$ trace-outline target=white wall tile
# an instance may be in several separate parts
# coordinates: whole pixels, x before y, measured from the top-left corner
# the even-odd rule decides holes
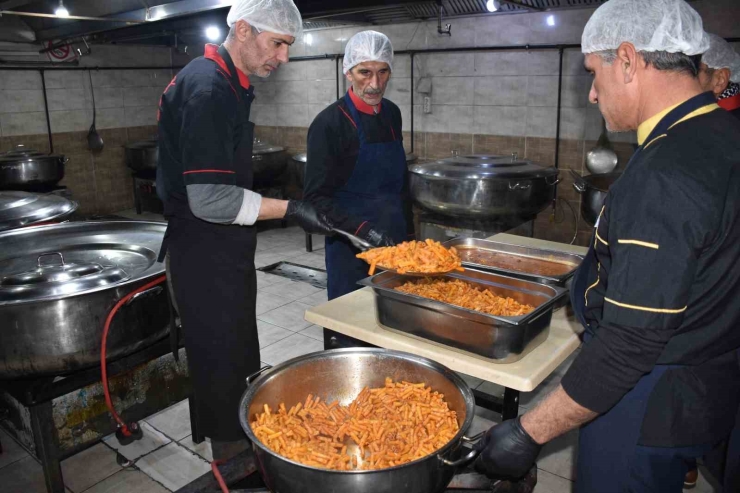
[[[58,70],[50,70],[45,72],[45,81],[47,90],[50,89],[73,88],[80,88],[84,85],[89,85],[88,73],[84,71]]]
[[[588,75],[583,65],[584,57],[579,48],[570,49],[564,50],[563,67],[563,71],[564,75],[581,76]]]
[[[158,105],[162,92],[161,88],[155,87],[126,87],[122,89],[123,99],[123,107],[134,107]]]
[[[336,70],[335,61],[330,59],[325,60],[315,60],[303,62],[295,62],[306,65],[306,80],[335,80]],[[341,60],[340,62],[340,77],[341,75]]]
[[[559,81],[557,76],[529,76],[527,79],[527,106],[557,106],[558,96],[558,85]]]
[[[485,46],[504,45],[523,45],[530,42],[529,15],[523,14],[499,15],[484,16],[479,18],[475,30],[475,46],[481,47]]]
[[[123,107],[119,107],[117,108],[105,108],[96,110],[96,128],[99,129],[122,128],[126,127],[125,111]]]
[[[330,104],[336,100],[336,85],[334,81],[311,81],[302,83],[308,90],[308,100],[309,104],[326,105]]]
[[[322,111],[327,107],[327,105],[321,104],[309,104],[307,111],[307,121],[309,122],[309,126],[317,116]]]
[[[88,130],[92,123],[92,109],[78,109],[72,110],[50,111],[50,119],[52,131],[54,133],[81,131]]]
[[[269,104],[265,105],[261,104],[254,104],[251,106],[250,117],[250,121],[254,122],[256,125],[267,126],[275,126],[277,123],[277,104]]]
[[[408,55],[397,55],[399,56],[394,56],[392,68],[392,78],[403,78],[410,77],[411,57]],[[418,76],[418,72],[414,75]]]
[[[321,30],[304,33],[305,55],[311,55],[337,54],[342,52],[341,30],[337,29]]]
[[[585,137],[586,117],[586,108],[565,108],[561,108],[561,139],[570,139],[581,140]]]
[[[527,52],[519,50],[517,51],[485,52],[478,52],[474,54],[474,70],[476,76],[519,76],[526,75],[528,71],[527,64]]]
[[[474,105],[507,106],[527,106],[527,77],[503,76],[491,76],[489,77],[474,77]]]
[[[531,43],[580,43],[584,27],[594,11],[594,9],[566,9],[568,10],[551,11],[528,14],[530,22]],[[554,22],[554,26],[549,24]]]
[[[373,28],[387,35],[395,51],[400,51],[408,49],[414,35],[420,23],[405,23],[403,24],[397,24],[382,26],[378,26]]]
[[[475,87],[475,78],[471,77],[434,77],[432,80],[432,91],[431,95],[433,104],[462,105],[470,105],[474,104]],[[422,102],[423,94],[418,94],[419,101]]]
[[[124,105],[123,100],[123,89],[115,87],[102,87],[98,88],[94,88],[95,105],[97,109],[112,108],[123,108]]]
[[[271,74],[270,79],[274,81],[301,80],[306,80],[307,62],[296,61],[281,65],[278,70]]]
[[[473,133],[473,106],[432,105],[432,113],[428,114],[419,113],[415,116],[420,116],[420,130],[427,132],[453,133]],[[415,127],[417,123],[415,120]]]
[[[156,119],[158,108],[156,105],[151,106],[133,107],[125,108],[125,122],[127,127],[156,125],[157,123]]]
[[[420,76],[472,76],[475,72],[475,54],[471,53],[434,53],[434,54],[417,55]]]
[[[527,107],[527,117],[526,136],[531,137],[535,137],[554,138],[556,134],[557,108],[553,107]]]
[[[0,91],[0,114],[44,111],[44,102],[43,91],[34,89],[32,90],[6,90]]]
[[[274,81],[275,95],[275,101],[279,104],[292,104],[307,103],[307,84],[303,81]]]
[[[273,82],[265,82],[262,78],[258,81],[253,81],[252,84],[254,86],[255,104],[272,104],[277,102],[277,85]]]
[[[474,123],[475,133],[479,133],[491,135],[497,135],[520,136],[525,135],[527,116],[527,107],[485,106],[476,106],[474,109]]]
[[[406,104],[410,104],[411,95],[410,78],[391,78],[387,87],[384,97],[399,105]]]
[[[105,70],[101,71],[93,70],[91,73],[94,88],[103,87],[123,87],[123,71],[119,70]]]
[[[407,105],[399,106],[401,111],[402,119],[402,131],[411,131],[411,117],[410,106]],[[414,116],[415,120],[414,125],[414,131],[422,131],[421,126],[420,127],[421,121],[422,111],[423,107],[420,105],[414,105]]]
[[[47,97],[49,109],[51,111],[84,109],[91,106],[86,103],[86,92],[84,88],[80,87],[78,88],[50,89],[47,90]]]
[[[302,127],[307,127],[309,123],[308,118],[308,104],[278,104],[277,119],[276,125],[279,126]]]
[[[467,47],[474,46],[475,42],[475,27],[477,22],[475,18],[464,18],[446,19],[443,20],[443,28],[445,24],[452,24],[451,36],[438,33],[437,20],[433,21],[423,22],[418,28],[410,44],[411,49]]]
[[[46,117],[44,112],[34,112],[32,113],[13,113],[0,115],[0,127],[2,130],[2,136],[28,135],[37,134],[47,134],[47,126]]]
[[[116,85],[120,87],[150,87],[152,84],[151,79],[151,75],[148,71],[142,70],[123,70],[115,72],[120,75],[120,79]]]
[[[0,71],[0,90],[20,90],[41,89],[42,87],[40,72],[33,70],[28,71]]]

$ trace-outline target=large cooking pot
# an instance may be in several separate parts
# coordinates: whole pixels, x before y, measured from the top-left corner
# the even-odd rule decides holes
[[[156,170],[158,158],[158,140],[151,139],[132,143],[125,145],[125,157],[127,166],[136,172]]]
[[[609,189],[618,179],[623,172],[616,172],[601,174],[594,174],[586,176],[581,176],[577,172],[570,170],[574,178],[573,186],[578,193],[582,195],[581,202],[581,214],[584,220],[590,225],[594,225],[600,213]]]
[[[46,222],[60,222],[75,211],[79,205],[75,202],[53,194],[39,194],[20,191],[1,191],[0,196],[0,231],[3,231]]]
[[[64,164],[69,160],[62,155],[46,154],[18,145],[13,150],[0,154],[0,189],[23,190],[31,190],[55,185],[64,178]]]
[[[292,156],[291,161],[291,168],[296,179],[297,184],[302,188],[304,186],[305,178],[305,170],[307,162],[307,153],[303,152]]]
[[[453,156],[453,157],[429,163],[412,165],[409,169],[411,194],[415,201],[424,208],[442,215],[486,220],[504,216],[532,216],[546,208],[553,200],[559,172],[556,168],[543,166],[519,158],[515,155],[506,157],[483,155]]]
[[[166,227],[165,223],[130,221],[72,222],[56,225],[28,227],[0,233],[0,378],[61,374],[98,364],[103,326],[109,312],[120,299],[164,273],[164,265],[156,260]],[[112,322],[107,344],[109,359],[116,359],[151,344],[165,336],[168,331],[169,309],[165,284],[161,284],[134,296],[129,303],[123,305]]]
[[[252,442],[262,477],[270,491],[282,493],[346,492],[359,493],[434,493],[444,491],[455,472],[456,467],[472,461],[478,452],[471,452],[460,460],[461,442],[474,440],[464,436],[474,418],[474,398],[468,386],[456,373],[429,359],[397,351],[372,348],[349,348],[312,353],[282,363],[249,384],[241,399],[239,413],[241,426]],[[303,401],[309,393],[320,396],[327,402],[337,400],[346,406],[357,396],[363,387],[382,387],[386,377],[413,382],[423,382],[443,394],[450,408],[456,411],[460,430],[448,444],[431,455],[402,465],[379,470],[363,471],[338,471],[321,469],[301,464],[281,456],[264,446],[253,433],[249,421],[268,404],[274,409],[282,402],[288,407]]]
[[[255,138],[253,144],[252,156],[253,172],[253,188],[267,188],[281,185],[285,178],[284,173],[287,167],[287,162],[283,147],[273,145],[259,140]]]

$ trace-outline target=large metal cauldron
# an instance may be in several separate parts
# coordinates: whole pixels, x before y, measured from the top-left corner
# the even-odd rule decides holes
[[[546,208],[553,200],[559,172],[556,168],[541,166],[526,160],[518,159],[515,154],[509,157],[472,155],[450,158],[430,163],[412,165],[409,169],[411,194],[417,203],[430,211],[447,216],[464,217],[483,220],[506,216],[532,216]]]
[[[164,264],[155,262],[166,227],[165,223],[129,221],[112,222],[73,222],[56,225],[28,227],[0,233],[0,378],[60,374],[98,364],[103,326],[108,313],[121,298],[164,273]],[[169,311],[166,288],[163,283],[139,294],[119,310],[111,325],[108,341],[108,358],[113,359],[131,353],[164,337],[168,331]]]
[[[582,195],[581,200],[581,214],[584,220],[590,225],[594,225],[600,213],[609,189],[619,178],[623,172],[616,172],[600,174],[594,174],[586,176],[581,176],[574,171],[571,171],[574,176],[574,181],[573,185],[576,191]]]
[[[273,145],[254,138],[252,155],[253,175],[253,188],[266,188],[281,185],[285,178],[284,173],[288,165],[283,147]]]
[[[365,348],[349,348],[313,353],[284,362],[263,375],[249,385],[241,400],[239,409],[241,426],[252,441],[261,474],[268,488],[275,493],[434,493],[444,491],[455,472],[455,467],[472,461],[478,453],[472,451],[465,458],[457,460],[461,452],[461,442],[473,440],[463,436],[474,419],[474,398],[468,386],[458,375],[447,368],[428,359],[397,351]],[[282,402],[288,407],[303,401],[309,393],[320,396],[327,401],[337,400],[342,404],[348,405],[364,387],[383,387],[385,377],[413,382],[423,382],[443,394],[450,408],[456,411],[460,429],[451,442],[434,454],[400,466],[372,471],[334,471],[307,466],[282,457],[261,444],[252,431],[249,422],[267,403],[274,409]]]
[[[31,190],[43,188],[55,185],[64,178],[64,165],[69,160],[62,155],[45,154],[19,145],[10,151],[0,154],[0,189],[13,190]]]
[[[152,171],[156,170],[158,158],[158,140],[152,139],[133,143],[125,145],[125,157],[127,166],[131,169],[138,172],[143,171]]]

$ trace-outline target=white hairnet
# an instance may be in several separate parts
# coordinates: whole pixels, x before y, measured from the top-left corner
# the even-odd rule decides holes
[[[238,0],[233,3],[227,17],[227,23],[230,28],[239,20],[243,20],[259,30],[292,36],[298,39],[302,31],[302,16],[292,0]]]
[[[681,53],[691,56],[701,54],[709,48],[708,40],[704,35],[702,20],[698,13],[682,0],[609,0],[597,9],[586,24],[582,37],[582,53],[590,53],[617,49],[622,42],[631,42],[638,51],[652,52],[661,51],[672,53]]]
[[[387,63],[392,72],[393,50],[389,37],[377,31],[368,30],[357,33],[349,40],[345,48],[345,53],[343,61],[343,73],[345,74],[351,69],[357,65],[364,62],[371,61],[383,62]]]
[[[710,43],[709,50],[702,55],[702,62],[712,69],[717,69],[728,68],[731,74],[730,79],[733,82],[740,82],[740,55],[733,48],[733,47],[722,38],[714,34],[707,33]]]

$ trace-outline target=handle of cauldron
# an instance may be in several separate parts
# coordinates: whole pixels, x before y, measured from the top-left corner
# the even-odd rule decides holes
[[[446,459],[438,455],[438,457],[442,463],[446,466],[455,468],[459,467],[463,467],[474,461],[479,455],[480,451],[473,448],[470,452],[463,457],[457,460],[452,460]],[[463,436],[461,440],[468,443],[476,442],[484,436],[485,432],[482,432],[472,437]]]
[[[246,378],[246,383],[248,388],[249,387],[255,379],[259,377],[263,372],[272,368],[272,365],[270,365],[266,364],[257,371],[253,373]]]

